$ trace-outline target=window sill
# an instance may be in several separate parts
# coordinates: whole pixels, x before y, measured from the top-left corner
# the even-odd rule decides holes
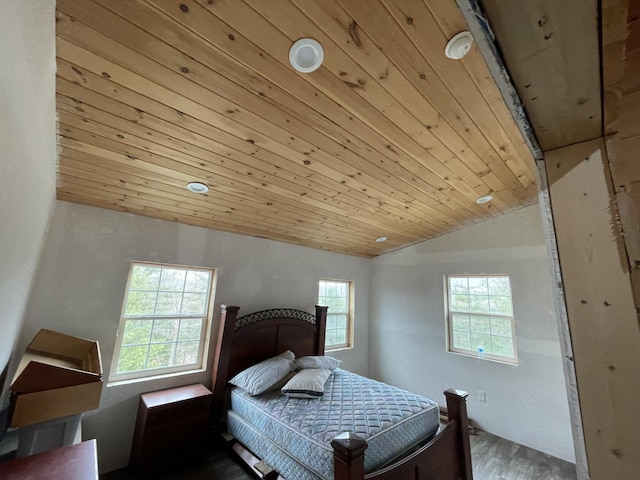
[[[468,353],[455,351],[447,350],[447,353],[458,355],[466,357],[474,358],[478,360],[494,362],[495,363],[518,367],[519,365],[517,359],[512,361],[505,359],[504,360],[500,359],[493,358],[485,356],[486,357],[479,357],[477,353]]]
[[[206,372],[207,369],[199,368],[190,370],[161,374],[150,376],[139,377],[137,378],[108,381],[107,383],[107,387],[115,387],[143,382],[172,378],[185,375],[196,374]]]
[[[351,350],[355,347],[351,346],[340,346],[342,347],[329,348],[325,348],[325,353],[330,352],[336,352],[346,350]]]

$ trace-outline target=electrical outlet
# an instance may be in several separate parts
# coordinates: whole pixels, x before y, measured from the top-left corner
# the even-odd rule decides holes
[[[478,390],[477,393],[478,401],[482,402],[486,402],[486,392],[481,390]]]

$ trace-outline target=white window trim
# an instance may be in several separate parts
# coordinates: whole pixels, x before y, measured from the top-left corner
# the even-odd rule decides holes
[[[471,312],[451,311],[449,303],[450,292],[449,291],[449,277],[478,277],[482,278],[499,277],[507,277],[509,280],[512,306],[515,311],[513,303],[513,290],[511,287],[511,279],[509,274],[446,274],[444,278],[445,314],[446,338],[446,344],[447,352],[472,357],[479,358],[478,351],[459,348],[454,346],[453,341],[453,330],[452,325],[454,313],[463,313],[477,316],[509,318],[511,323],[511,333],[514,355],[513,357],[507,357],[483,352],[483,359],[490,360],[495,362],[504,363],[518,366],[518,354],[515,324],[515,312],[512,316],[495,314],[487,314],[475,312]]]
[[[347,342],[342,344],[336,344],[327,347],[325,342],[325,351],[334,351],[354,348],[354,329],[355,331],[354,320],[355,292],[355,286],[354,281],[341,279],[320,278],[316,287],[316,297],[319,301],[319,288],[320,282],[335,282],[346,283],[348,287],[348,298],[347,327]],[[327,322],[332,312],[328,310],[327,315]]]
[[[144,381],[165,377],[195,373],[205,371],[208,359],[212,321],[217,281],[217,269],[193,266],[139,261],[132,261],[129,270],[121,309],[120,318],[108,382],[108,385],[113,385]],[[211,272],[210,281],[208,291],[209,299],[205,315],[180,315],[179,318],[203,318],[198,355],[199,362],[192,364],[140,370],[134,372],[118,373],[116,371],[120,355],[126,321],[138,318],[150,318],[146,316],[125,316],[125,312],[133,269],[137,265],[154,266],[162,268],[178,268]],[[151,318],[176,318],[176,315],[155,315]]]

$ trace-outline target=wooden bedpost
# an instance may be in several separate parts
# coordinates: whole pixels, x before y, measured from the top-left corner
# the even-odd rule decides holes
[[[458,446],[457,450],[459,453],[459,463],[463,480],[473,480],[470,449],[470,442],[468,428],[468,419],[466,401],[468,393],[463,391],[452,389],[447,389],[444,393],[447,403],[447,412],[449,421],[455,420],[457,423],[457,430],[456,434]]]
[[[238,312],[240,307],[231,305],[221,305],[221,314],[213,366],[211,387],[213,393],[211,409],[209,418],[211,426],[218,427],[223,412],[225,396],[225,390],[228,378],[229,363],[231,355],[233,332]]]
[[[321,306],[315,305],[316,315],[317,343],[316,347],[317,355],[324,355],[325,343],[326,325],[326,321],[328,306]]]
[[[334,480],[353,480],[364,479],[364,451],[368,446],[365,440],[353,433],[349,432],[345,432],[340,434],[333,438],[331,444],[334,450]]]

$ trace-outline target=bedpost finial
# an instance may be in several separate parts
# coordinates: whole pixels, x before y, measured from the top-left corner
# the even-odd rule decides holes
[[[331,442],[334,454],[334,478],[339,479],[364,479],[364,452],[368,446],[366,441],[354,433],[350,432],[338,434]]]
[[[460,402],[466,402],[468,396],[469,396],[468,392],[451,388],[449,388],[443,392],[446,398],[451,400],[455,399],[459,401]]]
[[[331,443],[334,448],[335,453],[342,459],[348,462],[352,460],[356,459],[364,454],[364,451],[368,446],[367,442],[353,432],[343,432],[333,438]]]

